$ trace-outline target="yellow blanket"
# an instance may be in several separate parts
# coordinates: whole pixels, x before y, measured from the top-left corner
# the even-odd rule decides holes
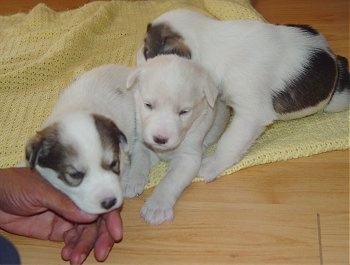
[[[92,2],[78,9],[62,12],[55,12],[43,4],[39,4],[27,14],[18,14],[0,17],[0,167],[13,166],[24,158],[24,147],[28,138],[36,132],[49,114],[61,90],[76,77],[84,71],[101,64],[114,63],[129,65],[135,65],[135,51],[142,42],[147,23],[164,11],[179,7],[189,7],[204,11],[220,19],[263,19],[250,5],[248,0],[217,1],[213,0],[190,0],[186,1],[124,1]],[[271,126],[249,151],[240,163],[227,170],[224,174],[231,173],[245,167],[264,163],[310,155],[326,151],[349,148],[349,111],[335,114],[318,114],[307,118],[286,122],[278,122]],[[151,171],[151,180],[147,187],[155,186],[166,171],[166,163],[160,163]]]

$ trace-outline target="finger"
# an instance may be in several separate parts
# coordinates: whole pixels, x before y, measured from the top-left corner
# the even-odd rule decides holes
[[[119,210],[114,210],[116,211],[112,211],[103,215],[102,216],[103,220],[104,220],[109,234],[111,235],[115,242],[118,242],[122,240],[122,235],[123,237],[122,230],[122,221]]]
[[[62,248],[61,255],[62,259],[66,261],[68,261],[69,260],[74,247],[76,241],[79,236],[77,232],[76,227],[73,228],[65,232],[63,236],[63,240],[65,244],[66,245]]]
[[[98,237],[96,240],[94,247],[94,253],[96,260],[101,262],[106,260],[107,257],[115,242],[112,236],[109,232],[106,226],[106,221],[102,220],[99,228]]]
[[[98,227],[97,223],[93,223],[95,224],[86,225],[82,225],[83,229],[81,231],[77,230],[79,235],[79,237],[75,240],[71,246],[72,250],[72,251],[69,258],[71,264],[74,265],[79,265],[83,263],[83,262],[87,257],[93,248],[97,238],[98,232]]]

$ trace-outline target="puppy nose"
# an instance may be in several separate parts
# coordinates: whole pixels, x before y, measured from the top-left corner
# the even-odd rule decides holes
[[[155,143],[160,144],[166,144],[168,142],[168,138],[160,136],[153,136],[153,139]]]
[[[108,198],[104,199],[101,203],[102,208],[103,208],[107,210],[111,208],[116,204],[117,200],[115,197],[111,197],[113,198]]]

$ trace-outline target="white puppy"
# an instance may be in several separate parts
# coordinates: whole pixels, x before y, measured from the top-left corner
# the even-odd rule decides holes
[[[145,153],[142,160],[138,161],[138,165],[131,168],[127,178],[123,178],[123,185],[126,197],[132,197],[141,193],[148,180],[148,172],[151,166],[160,160],[158,159],[169,161],[167,173],[151,195],[146,201],[141,210],[141,214],[147,222],[157,224],[173,218],[173,207],[178,197],[197,175],[201,162],[204,148],[218,139],[227,124],[229,112],[222,102],[216,102],[218,91],[208,74],[203,68],[191,61],[174,55],[168,55],[149,60],[141,66],[129,77],[127,86],[134,91],[137,117],[137,125],[141,128],[139,137],[152,152],[151,156]],[[215,118],[215,126],[212,125]]]
[[[217,140],[224,129],[227,121],[228,111],[223,103],[215,104],[218,92],[206,71],[200,66],[189,60],[171,55],[156,58],[137,68],[129,68],[116,65],[106,65],[98,67],[85,73],[64,90],[42,130],[29,140],[26,147],[26,157],[31,167],[36,169],[40,174],[57,188],[66,194],[83,210],[90,213],[100,213],[109,211],[120,206],[124,198],[118,176],[122,176],[123,186],[126,198],[141,194],[147,181],[151,166],[161,159],[169,160],[169,171],[155,191],[142,208],[142,214],[149,223],[159,223],[172,218],[173,213],[172,208],[182,191],[198,173],[203,148]],[[208,133],[216,114],[216,126]]]
[[[221,98],[235,111],[232,122],[219,141],[214,155],[203,160],[199,174],[207,181],[213,180],[218,174],[238,161],[245,152],[268,125],[279,119],[283,120],[303,117],[323,110],[333,112],[345,110],[349,108],[349,72],[346,58],[334,55],[331,51],[325,40],[317,31],[306,25],[275,25],[258,21],[248,20],[242,20],[220,21],[186,9],[177,9],[165,13],[161,15],[148,25],[143,49],[138,54],[139,58],[142,53],[146,59],[154,57],[159,54],[175,54],[192,59],[206,68],[220,89]]]

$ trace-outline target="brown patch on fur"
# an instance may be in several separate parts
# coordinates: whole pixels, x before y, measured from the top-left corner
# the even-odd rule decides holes
[[[26,146],[26,158],[30,165],[33,169],[37,163],[43,166],[48,164],[56,167],[56,166],[59,161],[58,157],[61,157],[62,146],[58,143],[59,133],[59,127],[57,123],[51,125],[36,133],[36,134],[33,138],[29,140]],[[56,151],[54,156],[50,155],[53,148]]]
[[[273,96],[273,107],[276,112],[282,114],[294,112],[310,107],[315,106],[329,97],[334,90],[337,74],[337,68],[334,60],[327,52],[319,50],[315,50],[310,58],[308,63],[301,72],[298,77],[291,80],[286,85],[285,89],[277,93]]]
[[[190,59],[191,57],[191,52],[188,46],[184,42],[184,40],[182,36],[174,31],[170,26],[164,23],[161,23],[156,25],[148,24],[146,36],[144,40],[144,50],[143,52],[146,59],[155,57],[160,54],[174,54]]]
[[[59,178],[61,179],[69,185],[76,186],[80,184],[84,175],[82,172],[81,178],[67,179],[67,175],[70,171],[74,170],[70,164],[70,160],[77,155],[77,151],[70,145],[65,145],[60,142],[60,132],[59,123],[54,124],[49,126],[38,132],[33,138],[29,140],[26,146],[26,158],[29,163],[31,168],[35,168],[36,164],[44,168],[49,168],[57,172]]]
[[[105,169],[114,171],[118,176],[120,172],[120,164],[119,159],[120,155],[120,142],[127,142],[125,135],[122,133],[113,121],[101,115],[93,114],[93,118],[95,122],[96,128],[99,133],[103,149],[106,150],[110,149],[113,153],[113,158],[111,162],[103,161],[101,166]]]

